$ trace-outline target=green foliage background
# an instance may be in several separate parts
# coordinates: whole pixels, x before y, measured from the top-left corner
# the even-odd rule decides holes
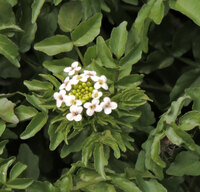
[[[0,0],[0,129],[0,192],[18,191],[35,192],[139,192],[199,192],[200,158],[200,61],[200,0],[43,0]],[[107,76],[110,88],[107,94],[119,105],[117,110],[108,115],[100,113],[91,118],[86,117],[80,122],[69,122],[65,117],[62,110],[57,109],[52,95],[59,87],[65,76],[63,69],[77,59],[85,69],[95,70],[98,74]]]

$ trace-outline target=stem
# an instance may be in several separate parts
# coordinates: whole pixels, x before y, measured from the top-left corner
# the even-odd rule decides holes
[[[117,66],[115,75],[114,86],[114,95],[116,95],[117,91],[117,89],[115,85],[118,80],[119,74],[119,67]]]
[[[83,56],[78,47],[75,46],[75,49],[84,67],[87,65],[85,64]]]

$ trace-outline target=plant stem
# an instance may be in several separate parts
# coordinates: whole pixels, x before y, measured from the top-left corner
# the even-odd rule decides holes
[[[75,46],[75,49],[84,67],[87,65],[85,64],[83,56],[78,47]]]

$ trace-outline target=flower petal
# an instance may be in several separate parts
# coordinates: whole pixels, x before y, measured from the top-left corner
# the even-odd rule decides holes
[[[78,67],[78,61],[75,61],[70,65],[74,68]]]
[[[102,87],[103,89],[108,90],[108,85],[105,83],[103,83]]]
[[[105,97],[104,100],[104,102],[109,103],[110,103],[110,98],[109,97]]]
[[[84,108],[86,108],[86,109],[90,107],[91,103],[87,102],[84,104]]]
[[[94,85],[94,86],[95,89],[99,89],[101,87],[99,83],[97,81]]]
[[[77,121],[81,121],[82,117],[83,116],[79,114],[76,116],[74,116],[74,120]]]
[[[63,101],[61,100],[57,100],[56,102],[56,106],[59,107],[61,107]]]
[[[110,106],[111,104],[111,109],[116,109],[118,105],[117,104],[116,102],[111,102]]]
[[[94,114],[94,110],[93,110],[89,108],[88,108],[86,112],[88,116],[92,116]]]
[[[106,114],[110,114],[112,111],[112,109],[110,108],[104,108],[104,113]]]
[[[102,107],[99,105],[97,105],[95,109],[96,112],[101,112],[102,111]]]
[[[66,118],[70,121],[74,120],[74,117],[72,113],[68,113],[66,116]]]

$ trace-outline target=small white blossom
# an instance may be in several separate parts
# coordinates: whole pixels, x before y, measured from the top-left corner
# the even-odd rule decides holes
[[[108,89],[108,85],[106,83],[107,78],[103,75],[99,77],[96,77],[95,81],[96,79],[96,83],[94,84],[94,88],[97,89],[102,88],[106,90]]]
[[[64,90],[60,90],[59,92],[55,92],[54,94],[54,98],[56,101],[56,106],[59,107],[63,104],[62,103],[66,101],[66,96],[67,98],[66,91]]]
[[[60,90],[65,89],[66,91],[70,91],[72,87],[71,84],[69,77],[66,77],[63,84],[61,84],[59,88]]]
[[[81,69],[81,67],[77,65],[80,64],[76,61],[72,63],[70,67],[66,67],[64,70],[64,72],[67,72],[69,76],[71,76],[75,74],[77,72],[75,71],[80,71]]]
[[[73,95],[69,95],[65,100],[65,104],[68,106],[74,106],[72,105],[77,106],[83,105],[82,104],[81,100],[76,100],[75,96]]]
[[[110,98],[109,97],[105,97],[103,101],[100,105],[104,110],[105,115],[106,114],[110,114],[112,111],[113,110],[117,108],[117,103],[115,102],[111,102]]]
[[[98,99],[103,95],[102,92],[95,89],[94,88],[92,95],[93,100],[94,99]]]
[[[84,70],[84,75],[85,75],[89,78],[90,78],[94,81],[95,81],[97,76],[95,71]]]
[[[74,121],[72,120],[79,121],[82,119],[82,115],[81,115],[83,108],[84,107],[78,106],[74,106],[74,105],[70,107],[70,113],[67,114],[66,117],[69,121]]]
[[[88,78],[86,75],[82,74],[81,75],[77,75],[73,76],[72,81],[71,79],[71,84],[75,85],[78,84],[79,81],[86,82]]]
[[[102,110],[102,108],[99,104],[99,100],[95,99],[94,98],[90,104],[90,102],[86,102],[84,105],[84,107],[88,110],[86,112],[88,116],[92,116],[94,113],[95,112],[101,112]]]

